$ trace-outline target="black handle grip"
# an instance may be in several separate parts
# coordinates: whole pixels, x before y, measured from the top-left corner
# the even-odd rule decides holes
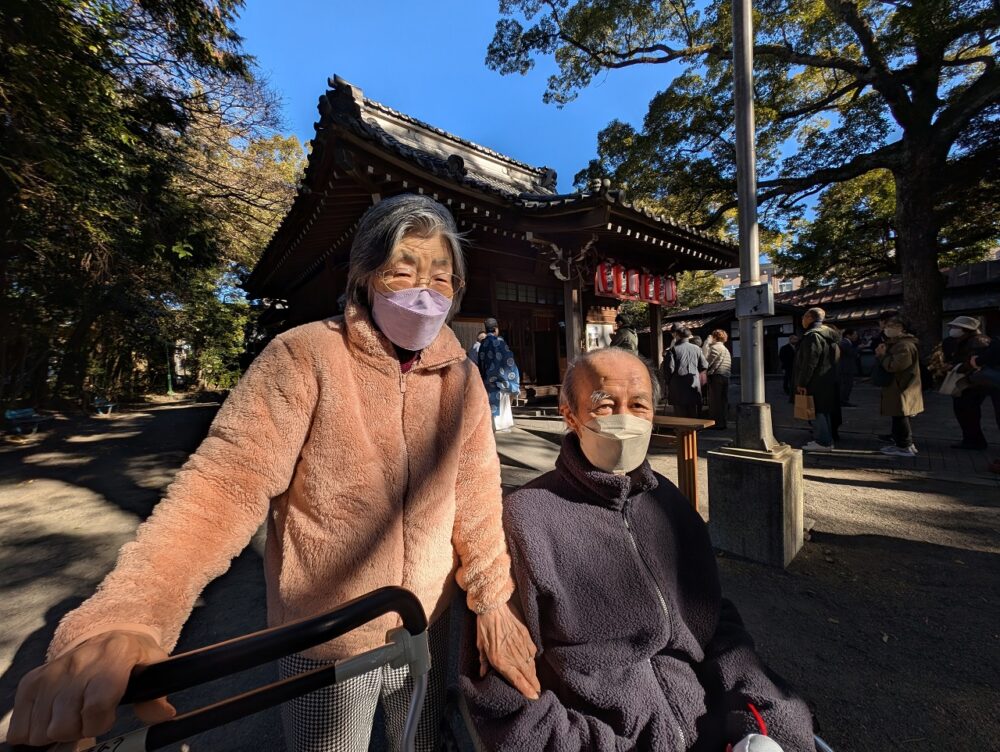
[[[140,669],[133,674],[120,704],[129,704],[153,699],[188,688],[305,650],[342,635],[386,613],[395,612],[401,617],[405,629],[415,636],[427,630],[427,618],[419,601],[409,590],[389,585],[350,601],[323,615],[268,629],[172,657]],[[336,665],[331,665],[233,698],[151,727],[147,748],[154,749],[279,703],[313,689],[335,682]],[[12,752],[47,751],[51,746],[35,747],[21,745],[11,748]]]
[[[389,585],[350,601],[326,614],[258,632],[178,655],[139,670],[131,678],[121,704],[128,704],[150,700],[284,657],[305,650],[342,635],[386,613],[394,612],[400,615],[405,629],[413,635],[427,630],[427,620],[419,600],[409,590]]]

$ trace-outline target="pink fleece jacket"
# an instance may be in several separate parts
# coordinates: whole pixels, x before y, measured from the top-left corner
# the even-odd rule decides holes
[[[257,358],[221,408],[205,440],[184,466],[134,540],[122,548],[116,566],[92,597],[62,620],[48,653],[52,658],[88,636],[117,627],[152,633],[166,650],[172,650],[200,592],[208,582],[224,573],[265,518],[268,524],[265,563],[269,625],[273,626],[316,615],[383,585],[400,585],[415,592],[432,622],[448,605],[456,575],[472,610],[481,614],[507,601],[514,590],[502,524],[500,473],[486,393],[479,376],[451,329],[445,327],[408,373],[403,374],[390,342],[375,328],[365,309],[351,305],[344,316],[307,324],[277,336]],[[306,654],[317,660],[339,659],[380,645],[397,620],[390,614]]]

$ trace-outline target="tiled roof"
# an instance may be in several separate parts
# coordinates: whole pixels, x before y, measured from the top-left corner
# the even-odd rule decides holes
[[[735,299],[728,299],[709,303],[686,310],[682,310],[662,315],[662,320],[672,322],[676,320],[696,318],[702,318],[732,311],[735,311]]]
[[[571,206],[600,197],[610,205],[617,206],[704,242],[715,244],[735,253],[736,245],[712,234],[678,222],[670,217],[628,201],[622,191],[608,189],[606,184],[592,191],[579,191],[568,194],[555,194],[556,172],[548,167],[533,167],[501,153],[457,136],[361,95],[355,87],[335,76],[331,81],[333,88],[325,97],[328,107],[323,120],[328,116],[339,125],[347,127],[361,137],[379,142],[384,147],[433,174],[467,184],[478,190],[499,195],[528,210],[543,210]],[[511,167],[505,174],[503,169],[479,170],[476,160],[468,157],[478,155]],[[389,132],[393,120],[407,124],[411,129],[411,133],[399,135]],[[436,139],[423,138],[424,133],[435,134]],[[457,147],[452,154],[448,144]]]
[[[538,172],[540,175],[550,168],[532,166],[489,148],[463,138],[387,106],[365,96],[364,101],[367,108],[391,115],[396,118],[407,122],[423,130],[431,132],[457,143],[474,150],[512,164],[526,170]]]
[[[735,299],[728,299],[701,305],[690,309],[664,313],[661,320],[672,325],[678,324],[699,327],[703,324],[723,314],[731,313],[735,315]],[[786,302],[776,303],[776,315],[784,315],[798,311],[799,307],[790,305]],[[691,324],[692,320],[698,320],[702,323]]]
[[[536,196],[524,194],[520,196],[517,204],[528,209],[545,209],[563,206],[570,206],[595,195],[601,195],[608,204],[622,208],[643,216],[665,226],[669,226],[674,230],[722,246],[735,252],[739,249],[736,244],[715,235],[677,221],[667,215],[653,211],[635,202],[628,201],[624,192],[619,190],[608,190],[606,186],[592,192],[579,191],[571,194]]]

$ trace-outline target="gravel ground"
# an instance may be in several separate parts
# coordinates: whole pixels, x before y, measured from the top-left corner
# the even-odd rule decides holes
[[[806,517],[815,520],[810,540],[786,572],[722,557],[719,561],[726,593],[738,604],[766,659],[814,704],[825,738],[838,750],[1000,749],[1000,612],[997,605],[1000,586],[1000,498],[990,487],[867,471],[806,468],[805,484]],[[59,618],[89,594],[113,563],[116,550],[148,513],[188,453],[197,445],[215,411],[213,405],[165,407],[103,419],[54,421],[46,433],[23,444],[0,444],[0,620],[0,733],[2,737],[18,678],[39,662]],[[189,649],[262,628],[264,605],[260,539],[256,539],[226,575],[208,587],[183,635],[179,649]],[[272,711],[194,739],[191,749],[223,752],[256,749],[281,751],[278,715]],[[255,685],[273,676],[268,667],[175,698],[181,709]],[[673,456],[656,456],[653,465],[672,478]]]

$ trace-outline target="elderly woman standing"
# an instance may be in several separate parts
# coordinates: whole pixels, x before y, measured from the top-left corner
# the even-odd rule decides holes
[[[444,207],[424,196],[402,195],[380,202],[362,218],[351,252],[345,316],[306,324],[276,337],[258,357],[220,411],[204,440],[94,595],[62,621],[50,646],[48,664],[24,677],[18,692],[8,741],[37,745],[92,736],[108,731],[132,667],[166,657],[206,583],[225,572],[262,522],[268,524],[265,565],[269,625],[276,626],[323,612],[381,586],[400,585],[416,593],[430,618],[432,650],[440,658],[442,617],[457,581],[477,617],[479,654],[529,697],[537,696],[531,638],[506,605],[514,589],[501,521],[500,475],[487,400],[477,372],[446,323],[460,306],[465,268],[454,220]],[[388,737],[398,746],[408,694],[406,669],[385,669],[296,700],[284,713],[290,750],[367,750],[377,701],[383,700]],[[283,675],[380,646],[395,617],[387,616],[283,663]],[[443,689],[439,670],[434,672],[417,746],[433,749]],[[175,711],[164,699],[136,708],[147,721],[164,720]]]
[[[881,366],[890,376],[889,383],[882,387],[880,409],[881,415],[891,417],[892,423],[891,435],[893,443],[881,448],[881,452],[890,456],[915,457],[918,451],[913,441],[910,419],[923,411],[922,387],[920,370],[918,341],[916,337],[906,332],[905,325],[899,317],[893,317],[882,323],[885,341],[877,346],[875,353]]]

